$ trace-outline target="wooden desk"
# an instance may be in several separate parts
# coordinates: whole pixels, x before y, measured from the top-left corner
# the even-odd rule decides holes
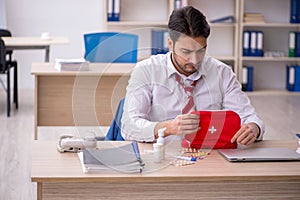
[[[49,62],[50,52],[50,45],[63,44],[68,44],[69,42],[70,41],[66,38],[62,37],[52,37],[49,39],[42,39],[39,37],[1,37],[3,40],[6,46],[7,50],[16,50],[35,49],[44,49],[45,51],[45,62]]]
[[[118,64],[96,63],[90,63],[90,71],[57,71],[54,67],[54,63],[33,63],[32,68],[32,73],[35,77],[35,139],[37,139],[37,126],[109,126],[111,123],[120,99],[124,97],[126,92],[126,88],[131,71],[136,64]]]
[[[262,162],[240,163],[229,163],[214,150],[204,160],[199,160],[193,165],[178,167],[174,166],[170,166],[151,172],[144,172],[140,174],[129,174],[113,172],[104,172],[100,174],[83,174],[79,160],[76,154],[69,153],[61,154],[56,151],[56,146],[55,142],[40,141],[34,141],[32,147],[32,173],[31,178],[32,182],[37,182],[38,199],[83,199],[87,200],[94,199],[246,199],[299,199],[300,193],[300,162]],[[264,141],[256,144],[252,147],[289,147],[293,149],[297,148],[298,142],[296,141]],[[151,144],[139,144],[141,153],[146,148],[151,148]]]

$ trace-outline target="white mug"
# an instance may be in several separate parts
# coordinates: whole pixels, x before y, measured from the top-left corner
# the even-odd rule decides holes
[[[48,32],[43,32],[41,35],[41,39],[46,40],[50,39],[50,33]]]

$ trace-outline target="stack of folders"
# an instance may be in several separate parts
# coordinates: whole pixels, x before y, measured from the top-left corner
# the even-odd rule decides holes
[[[245,91],[253,91],[253,67],[251,66],[243,66],[242,71],[242,90]]]
[[[88,71],[89,69],[89,62],[84,59],[85,58],[79,58],[77,59],[56,59],[55,64],[55,69],[57,69],[59,71]]]
[[[188,0],[174,0],[174,9],[178,9],[182,8],[186,6],[188,6]]]
[[[244,31],[243,34],[243,56],[255,56],[262,57],[263,55],[263,47],[264,35],[262,31]]]
[[[265,20],[263,15],[259,13],[245,13],[244,16],[243,21],[246,23],[265,23]]]
[[[300,23],[300,0],[290,0],[290,23]]]
[[[120,21],[120,1],[122,0],[107,0],[107,21]]]
[[[289,43],[288,52],[289,50],[288,55],[290,57],[300,57],[300,32],[292,31],[290,31],[289,34]]]
[[[105,141],[105,148],[101,148],[101,142],[99,148],[87,149],[83,149],[83,151],[78,153],[78,156],[80,160],[84,173],[99,173],[107,171],[107,170],[128,173],[141,173],[144,167],[144,163],[141,158],[137,142],[128,143],[121,145],[117,145],[110,141]]]
[[[287,68],[286,79],[286,89],[289,91],[296,92],[300,92],[300,65],[287,65],[286,70]]]
[[[152,33],[151,31],[152,37],[152,47],[151,51],[152,55],[160,54],[164,54],[168,52],[168,39],[169,35],[168,30],[164,29],[152,29]]]

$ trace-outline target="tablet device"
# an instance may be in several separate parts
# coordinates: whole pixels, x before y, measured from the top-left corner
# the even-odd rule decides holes
[[[250,148],[248,149],[219,149],[218,152],[227,160],[233,162],[254,161],[300,161],[300,154],[297,153],[291,149],[287,148]]]
[[[229,110],[217,110],[213,111],[195,111],[191,113],[198,114],[200,119],[199,124],[199,131],[193,134],[188,134],[184,135],[182,142],[182,148],[194,148],[201,149],[199,148],[218,149],[229,149],[237,147],[237,142],[231,143],[231,139],[240,128],[241,121],[239,115],[233,111]]]

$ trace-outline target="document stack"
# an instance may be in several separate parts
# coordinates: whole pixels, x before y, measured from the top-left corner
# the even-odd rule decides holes
[[[89,69],[89,62],[87,61],[83,58],[78,58],[80,59],[56,59],[55,65],[55,69],[57,69],[59,71],[88,71]]]
[[[243,34],[243,56],[255,56],[262,57],[263,55],[263,47],[264,35],[262,31],[244,31]]]
[[[96,173],[107,172],[107,170],[128,173],[141,173],[144,167],[144,164],[141,158],[137,142],[133,141],[130,143],[121,144],[117,142],[107,141],[103,141],[103,148],[100,141],[100,148],[95,148],[83,149],[83,151],[78,153],[78,154],[84,173]]]
[[[289,39],[288,56],[291,57],[300,57],[300,32],[292,31],[290,31],[289,34]]]
[[[169,35],[168,30],[164,29],[153,29],[151,35],[152,33],[152,47],[151,51],[152,55],[160,54],[164,54],[168,52],[168,37]]]
[[[286,70],[286,89],[289,91],[296,92],[300,92],[300,65],[287,65]]]
[[[107,0],[107,21],[120,21],[120,1],[122,0]]]
[[[244,20],[243,18],[244,23],[265,23],[265,20],[263,15],[259,13],[245,13],[244,16]]]
[[[300,23],[300,0],[290,0],[290,23]]]

